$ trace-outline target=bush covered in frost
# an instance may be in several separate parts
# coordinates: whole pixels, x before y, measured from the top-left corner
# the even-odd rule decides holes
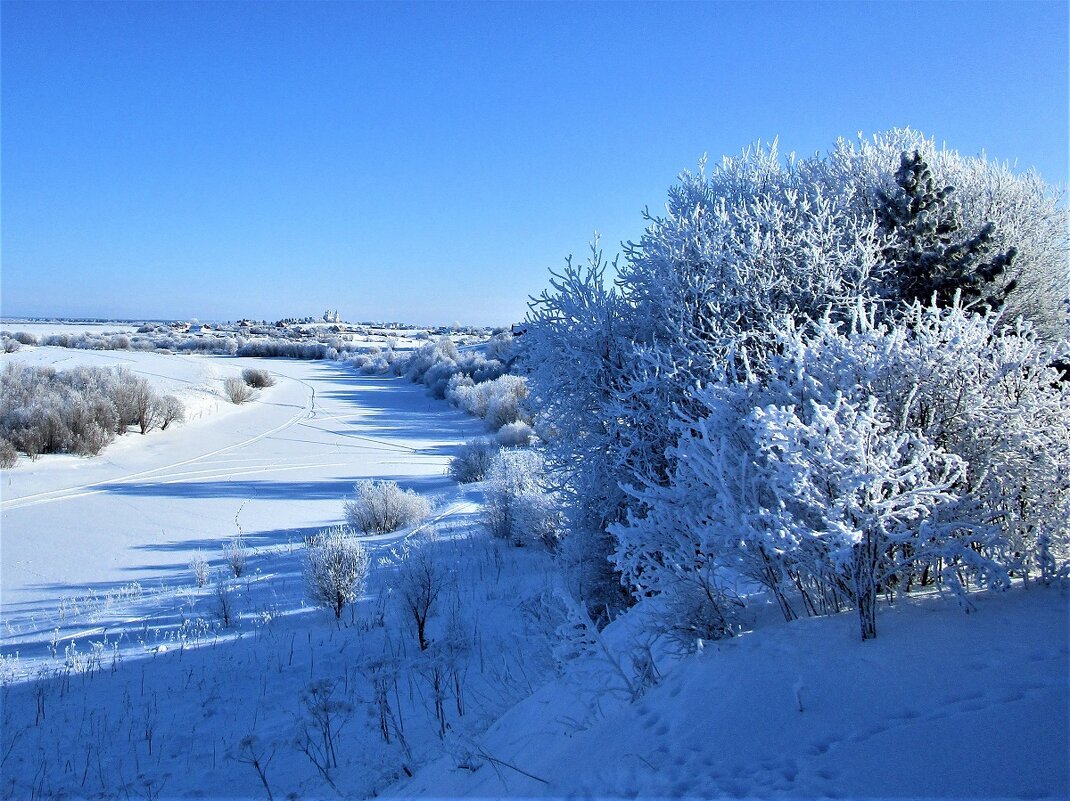
[[[365,534],[377,534],[388,533],[418,523],[431,513],[430,501],[411,490],[402,490],[396,481],[388,480],[379,481],[363,480],[354,484],[354,496],[345,502],[345,516],[350,526]]]
[[[256,368],[245,368],[242,373],[242,380],[249,386],[258,389],[266,388],[272,386],[276,383],[275,380],[267,370]]]
[[[306,547],[305,581],[309,596],[312,601],[333,611],[336,618],[340,618],[344,607],[358,599],[364,589],[370,566],[370,557],[368,552],[348,527],[339,527],[322,531],[308,540]]]
[[[526,422],[519,420],[504,425],[499,430],[495,436],[496,441],[503,447],[526,447],[530,445],[534,437],[534,432],[531,426]]]
[[[465,443],[449,463],[448,472],[451,478],[460,483],[470,483],[484,480],[493,461],[500,451],[500,447],[487,438],[479,438]]]
[[[236,405],[240,405],[249,401],[256,397],[256,393],[254,389],[242,379],[235,377],[228,377],[224,382],[224,392],[227,398]]]
[[[603,575],[605,596],[619,579],[634,597],[666,596],[665,610],[693,608],[696,597],[731,603],[722,586],[724,571],[741,572],[768,590],[788,616],[857,608],[865,636],[872,636],[874,587],[902,592],[920,584],[1001,584],[1008,575],[1052,575],[1065,542],[1065,476],[1065,386],[1049,368],[1067,335],[1067,212],[1039,178],[941,148],[911,130],[896,130],[867,141],[839,141],[828,155],[783,160],[775,150],[759,147],[680,177],[661,216],[647,215],[647,232],[627,248],[611,285],[597,246],[586,269],[568,264],[532,306],[520,356],[545,453],[567,503],[577,564],[592,565],[610,557],[618,575]],[[477,408],[474,388],[457,387],[464,402]],[[720,617],[708,608],[699,615],[708,623]]]
[[[449,390],[447,396],[450,402],[472,415],[483,419],[491,430],[496,431],[506,425],[525,419],[527,414],[523,404],[528,395],[527,383],[524,377],[507,374],[492,380],[469,385],[465,382],[456,382]]]
[[[491,534],[517,545],[540,544],[554,550],[563,532],[564,523],[559,502],[548,489],[543,458],[536,450],[501,450],[493,460],[487,473],[487,486],[485,493],[484,521]]]
[[[43,453],[75,453],[83,455],[96,455],[118,435],[136,425],[143,434],[154,428],[162,428],[182,418],[184,411],[180,402],[171,396],[159,397],[146,380],[123,368],[108,369],[83,367],[59,372],[47,367],[20,367],[9,363],[0,377],[2,392],[0,399],[0,436],[17,449],[34,458]]]
[[[703,410],[689,421],[681,421],[669,485],[636,491],[643,510],[615,529],[619,544],[616,560],[637,592],[675,594],[677,583],[694,584],[697,571],[709,576],[713,586],[727,573],[742,574],[771,593],[787,618],[856,608],[865,639],[876,635],[875,611],[878,589],[903,591],[933,585],[961,594],[968,585],[1003,587],[1011,576],[1053,578],[1070,560],[1070,387],[1050,365],[1053,355],[1026,327],[1006,328],[997,314],[973,315],[958,307],[943,309],[915,305],[903,321],[884,325],[862,311],[843,327],[826,318],[812,326],[777,328],[778,353],[769,360],[765,377],[715,383],[695,395]],[[690,555],[708,555],[700,572]]]

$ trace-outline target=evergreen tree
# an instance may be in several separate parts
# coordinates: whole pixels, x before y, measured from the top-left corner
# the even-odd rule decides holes
[[[926,304],[934,300],[937,306],[946,307],[952,304],[956,294],[961,294],[964,304],[999,309],[1018,283],[1013,279],[999,287],[993,284],[1011,265],[1017,251],[1012,247],[1003,252],[994,252],[994,225],[987,221],[974,236],[963,238],[957,208],[952,198],[954,186],[938,187],[930,168],[916,149],[912,154],[902,152],[900,166],[894,176],[898,190],[891,195],[879,190],[877,216],[882,229],[893,238],[884,252],[885,259],[893,269],[890,274],[896,298],[912,303],[916,300]]]

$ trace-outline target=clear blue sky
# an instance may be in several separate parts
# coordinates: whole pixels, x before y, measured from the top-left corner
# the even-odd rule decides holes
[[[504,324],[524,316],[527,295],[538,292],[569,252],[581,257],[594,229],[601,231],[607,253],[642,233],[642,207],[661,208],[669,184],[705,152],[714,158],[779,135],[782,149],[806,154],[828,149],[837,137],[910,125],[967,154],[981,152],[1037,170],[1051,183],[1066,183],[1068,151],[1068,3],[1048,2],[568,4],[564,3],[2,3],[2,314],[224,319],[303,316],[338,306],[345,318]]]

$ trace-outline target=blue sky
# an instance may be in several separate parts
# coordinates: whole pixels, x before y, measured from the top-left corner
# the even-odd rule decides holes
[[[610,254],[642,232],[642,208],[660,209],[674,177],[708,152],[712,158],[779,136],[782,149],[808,154],[828,149],[837,138],[910,125],[965,153],[980,153],[1038,170],[1050,183],[1065,184],[1068,166],[1068,4],[1060,2],[578,4],[574,3],[2,3],[2,262],[0,310],[2,314],[223,319],[305,316],[338,306],[344,318],[500,324],[522,318],[527,300],[570,252],[582,257],[594,229]]]

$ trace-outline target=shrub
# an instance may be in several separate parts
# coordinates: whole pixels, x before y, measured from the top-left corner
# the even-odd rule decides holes
[[[20,331],[14,333],[13,338],[22,345],[27,345],[34,346],[39,344],[39,339],[36,335],[29,333]]]
[[[370,356],[363,354],[354,354],[346,360],[351,368],[363,373],[371,364],[372,360]]]
[[[526,447],[530,445],[534,436],[534,432],[531,426],[526,422],[519,420],[505,425],[497,432],[496,437],[497,442],[502,446],[507,447]]]
[[[230,567],[235,578],[240,578],[246,567],[248,556],[248,551],[243,537],[239,535],[223,546],[223,558]]]
[[[545,468],[542,454],[531,450],[502,450],[494,459],[489,470],[483,521],[493,535],[519,545],[538,542],[554,547],[563,530],[564,521],[559,510],[560,505],[545,486]]]
[[[461,381],[451,382],[447,392],[448,399],[455,405],[472,415],[484,419],[492,430],[498,430],[503,426],[524,418],[521,404],[528,394],[527,384],[523,377],[505,374],[493,380],[470,384]]]
[[[318,604],[333,610],[337,619],[346,605],[356,600],[363,591],[369,570],[370,560],[369,553],[346,526],[322,531],[308,541],[306,552],[305,581],[310,598]]]
[[[680,421],[671,482],[634,491],[644,509],[612,530],[618,539],[617,563],[637,595],[675,595],[680,584],[717,586],[717,575],[744,576],[767,589],[787,618],[856,609],[863,639],[875,637],[878,592],[907,591],[917,585],[936,585],[962,595],[967,585],[1006,587],[1010,575],[1054,575],[1070,566],[1070,455],[1065,443],[1070,424],[1070,387],[1050,365],[1053,354],[1024,326],[1007,328],[997,314],[973,315],[956,305],[946,310],[914,304],[901,322],[877,323],[875,309],[861,310],[843,327],[827,317],[806,327],[786,323],[771,330],[779,345],[762,378],[726,379],[696,391],[693,400],[703,407],[693,419]]]
[[[237,619],[238,613],[232,587],[221,575],[217,574],[214,581],[215,613],[222,627],[229,628]]]
[[[413,382],[425,382],[425,375],[433,367],[445,361],[447,366],[438,370],[436,375],[441,375],[443,370],[455,369],[457,360],[459,355],[455,345],[448,337],[443,337],[434,343],[428,343],[423,345],[411,354],[403,363],[398,365],[399,369]]]
[[[159,423],[161,430],[166,430],[172,423],[185,421],[185,406],[177,398],[172,395],[164,395],[159,402]]]
[[[552,551],[557,549],[558,544],[565,532],[565,520],[559,500],[540,486],[536,490],[520,493],[514,500],[513,519],[514,530],[513,537],[515,542],[529,542],[538,543]]]
[[[515,354],[516,348],[515,339],[511,332],[507,332],[493,336],[486,344],[485,350],[486,358],[492,360],[496,360],[500,362],[509,362]]]
[[[189,567],[194,576],[197,588],[205,587],[209,578],[209,564],[204,554],[198,551],[194,554],[189,563]]]
[[[72,452],[86,456],[93,456],[98,454],[112,441],[113,437],[111,430],[95,421],[91,420],[78,427],[77,431],[72,434],[70,448]]]
[[[12,353],[17,351],[22,345],[15,339],[5,337],[2,341],[2,348],[5,353]]]
[[[500,448],[487,438],[480,438],[465,443],[451,460],[448,469],[449,476],[459,483],[469,483],[484,480],[490,467]]]
[[[61,372],[48,368],[7,365],[0,380],[4,388],[0,405],[0,435],[33,458],[42,453],[70,452],[85,455],[96,455],[119,434],[124,433],[133,424],[140,425],[142,434],[164,422],[162,402],[147,381],[125,369],[77,368]]]
[[[432,396],[438,399],[444,399],[451,379],[458,371],[458,364],[451,359],[443,359],[431,366],[423,375],[423,381]]]
[[[16,449],[12,443],[6,439],[0,438],[0,469],[10,469],[16,466],[18,453]]]
[[[387,480],[381,481],[361,480],[354,485],[355,497],[345,502],[345,515],[349,524],[365,534],[388,533],[419,522],[430,514],[431,508],[429,501],[411,490],[401,490],[396,481]]]
[[[249,401],[254,398],[256,394],[254,390],[241,379],[234,377],[230,377],[225,380],[224,385],[224,391],[226,395],[232,403],[239,405]]]
[[[256,368],[245,368],[242,373],[242,379],[248,386],[259,389],[266,388],[274,385],[276,382],[267,370]]]

